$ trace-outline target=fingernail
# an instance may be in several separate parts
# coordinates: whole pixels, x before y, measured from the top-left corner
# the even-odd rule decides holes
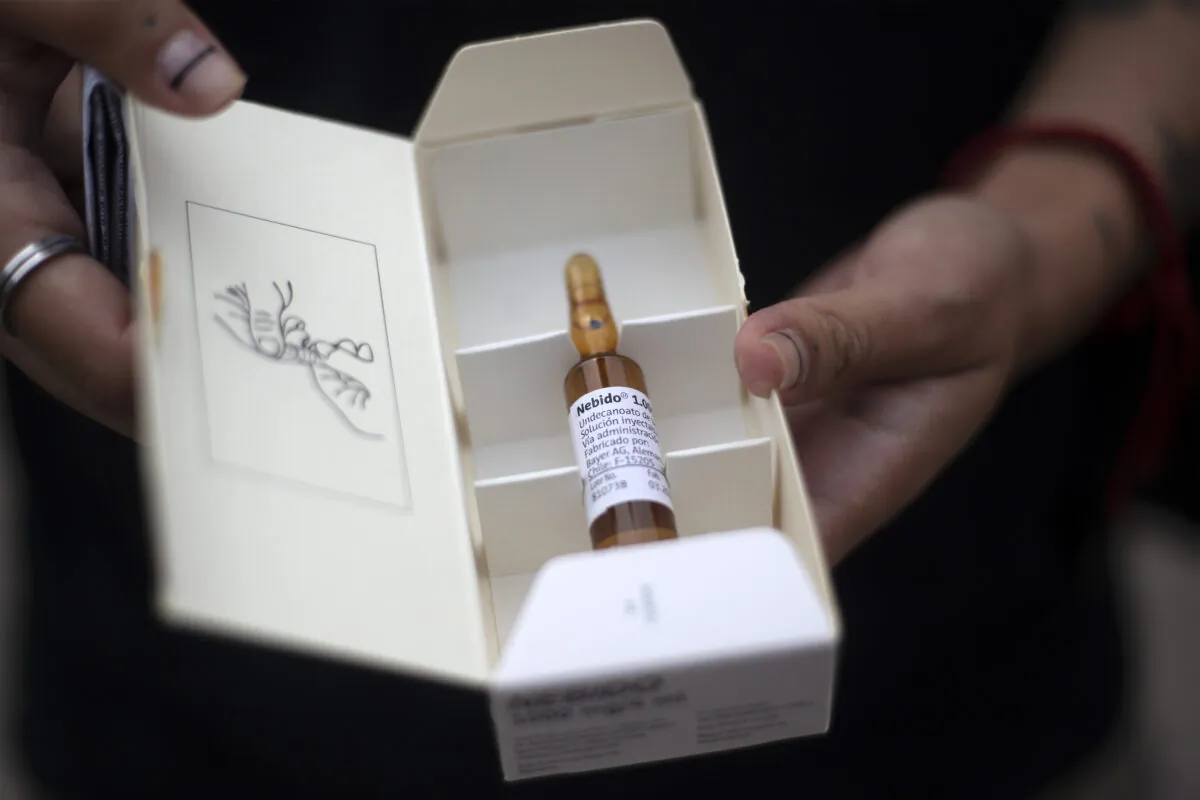
[[[763,381],[752,380],[745,384],[747,391],[754,396],[764,398],[768,397],[776,388],[767,382]]]
[[[746,377],[747,370],[744,357],[739,353],[735,353],[735,365],[737,373],[741,378],[745,387],[752,395],[760,397],[766,397],[772,392],[774,387],[765,382]]]
[[[802,347],[789,331],[770,333],[761,340],[765,344],[770,345],[778,354],[782,368],[782,376],[778,388],[782,391],[791,388],[803,375],[805,364]]]
[[[228,100],[238,93],[245,84],[245,76],[229,56],[216,46],[205,41],[189,30],[184,30],[175,34],[160,51],[158,65],[161,74],[171,89],[207,105],[216,105]]]

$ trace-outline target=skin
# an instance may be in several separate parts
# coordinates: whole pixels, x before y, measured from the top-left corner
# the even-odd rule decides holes
[[[162,0],[133,0],[117,3],[94,0],[56,0],[52,2],[0,3],[0,254],[5,260],[30,241],[59,232],[86,238],[79,202],[82,184],[79,73],[74,65],[86,61],[123,84],[146,102],[173,113],[194,116],[216,113],[240,95],[240,85],[222,96],[203,97],[171,90],[167,79],[156,66],[160,50],[171,37],[186,28],[205,42],[217,43],[215,38],[183,4]],[[0,352],[40,385],[77,410],[128,436],[134,431],[133,382],[135,329],[128,292],[108,271],[89,257],[73,256],[58,258],[32,274],[15,297],[11,309],[16,336],[0,333]]]
[[[1136,204],[1122,178],[1104,158],[1070,149],[1030,147],[1009,151],[964,191],[921,197],[880,223],[872,234],[797,290],[793,298],[752,315],[736,339],[734,352],[742,378],[754,394],[780,393],[788,407],[829,557],[835,564],[906,506],[963,450],[1017,380],[1079,341],[1151,264]],[[0,244],[4,258],[33,239],[52,233],[84,233],[76,205],[79,181],[78,79],[70,71],[79,60],[93,64],[149,103],[178,114],[205,115],[218,111],[240,95],[241,85],[202,98],[173,91],[155,66],[158,52],[172,35],[185,28],[207,43],[220,44],[183,4],[166,0],[58,0],[54,2],[0,3]],[[1072,120],[1103,127],[1135,148],[1166,187],[1181,225],[1191,225],[1200,211],[1200,94],[1193,86],[1200,69],[1200,2],[1193,0],[1087,0],[1075,4],[1012,113],[1014,118]],[[17,337],[0,335],[0,352],[64,402],[122,433],[133,433],[133,346],[136,334],[127,293],[102,267],[84,256],[61,258],[33,274],[13,303]]]
[[[752,315],[736,339],[735,355],[743,380],[756,395],[778,390],[788,407],[828,555],[835,564],[908,505],[970,442],[1014,383],[1081,340],[1148,269],[1147,242],[1134,197],[1116,168],[1102,156],[1066,147],[1027,146],[1009,151],[984,170],[966,191],[918,199],[883,222],[866,241],[797,290],[795,298]],[[1194,225],[1200,212],[1200,96],[1193,79],[1200,74],[1200,1],[1092,0],[1076,3],[1012,111],[1013,120],[1068,120],[1103,128],[1133,147],[1166,190],[1181,228]]]

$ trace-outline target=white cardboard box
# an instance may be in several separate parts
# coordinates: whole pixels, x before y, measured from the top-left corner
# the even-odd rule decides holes
[[[213,120],[184,120],[127,101],[136,212],[134,255],[142,330],[140,415],[161,580],[158,607],[173,622],[489,691],[504,775],[510,780],[674,758],[824,732],[829,725],[840,621],[781,406],[746,394],[733,367],[732,342],[746,311],[743,289],[704,119],[667,32],[655,22],[635,21],[485,43],[460,50],[445,73],[412,141],[242,102]],[[562,265],[582,249],[601,263],[626,353],[643,366],[654,402],[682,539],[677,541],[591,553],[561,387],[576,357],[568,338]]]

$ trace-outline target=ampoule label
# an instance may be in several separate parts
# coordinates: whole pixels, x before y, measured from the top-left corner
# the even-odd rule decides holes
[[[593,391],[581,396],[571,407],[569,413],[573,442],[581,473],[589,527],[602,514],[614,505],[638,501],[652,501],[672,509],[669,487],[650,400],[645,394],[629,387],[612,387]]]

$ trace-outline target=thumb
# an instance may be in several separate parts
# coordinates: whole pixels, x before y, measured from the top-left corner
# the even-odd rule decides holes
[[[146,103],[176,114],[194,116],[215,113],[240,96],[245,83],[245,75],[216,39],[187,6],[177,0],[145,0],[141,2],[111,2],[107,0],[57,0],[53,2],[0,2],[0,27],[56,49],[102,72]]]
[[[795,405],[835,394],[861,385],[915,377],[937,367],[940,360],[939,342],[922,323],[917,305],[900,297],[861,284],[838,292],[790,299],[758,311],[747,319],[735,341],[735,360],[742,379],[750,393],[764,397],[777,390],[786,404]]]

